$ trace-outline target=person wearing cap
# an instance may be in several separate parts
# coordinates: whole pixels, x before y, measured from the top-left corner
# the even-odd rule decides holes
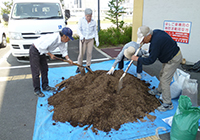
[[[142,71],[142,65],[148,65],[152,64],[158,59],[162,64],[162,68],[160,72],[160,78],[159,76],[160,82],[158,88],[149,91],[150,94],[155,95],[160,95],[162,92],[163,104],[157,108],[157,110],[162,112],[173,109],[173,105],[171,100],[170,85],[173,76],[176,70],[180,64],[182,60],[182,55],[180,49],[177,44],[165,31],[157,29],[153,30],[152,30],[147,26],[142,26],[138,28],[137,35],[138,36],[137,43],[150,43],[149,48],[149,57],[145,58],[136,56],[132,56],[131,58],[133,61],[137,61],[137,67],[138,67],[137,71],[140,72]]]
[[[115,70],[116,65],[118,64],[118,68],[121,69],[123,69],[124,65],[124,57],[128,58],[126,59],[131,59],[131,56],[135,54],[135,53],[139,47],[140,45],[133,41],[130,42],[127,43],[127,45],[126,43],[116,58],[111,68],[107,73],[107,74],[112,75],[113,75],[113,74]],[[148,52],[144,50],[140,49],[140,50],[137,55],[137,56],[141,56],[144,55],[144,56],[148,55]],[[140,73],[137,73],[137,78],[139,79],[143,78],[142,77]]]
[[[51,58],[52,59],[54,59],[54,55],[51,52],[55,50],[58,46],[60,50],[60,52],[65,59],[69,60],[71,65],[73,63],[70,59],[68,55],[68,52],[67,47],[65,43],[69,41],[70,39],[73,40],[75,39],[72,36],[73,33],[71,29],[67,27],[64,27],[59,33],[49,34],[42,36],[34,41],[29,50],[29,55],[31,70],[32,74],[32,78],[34,90],[34,94],[40,97],[44,97],[45,96],[43,92],[41,92],[40,85],[40,80],[39,76],[41,72],[42,83],[42,87],[43,91],[53,91],[56,89],[54,88],[49,86],[48,81],[48,66],[46,56],[47,53]]]
[[[86,8],[85,11],[85,16],[80,19],[78,23],[78,30],[77,30],[79,37],[80,40],[79,45],[79,51],[78,60],[78,64],[82,65],[83,56],[85,55],[86,50],[87,48],[87,52],[86,65],[87,66],[90,68],[92,56],[92,52],[94,44],[94,40],[95,38],[97,48],[99,45],[99,39],[97,29],[96,22],[93,18],[92,20],[92,10],[90,8]],[[76,73],[78,73],[80,72],[79,67],[78,67],[76,71]]]

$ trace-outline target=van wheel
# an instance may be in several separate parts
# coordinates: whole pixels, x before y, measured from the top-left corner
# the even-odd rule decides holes
[[[2,44],[1,42],[0,47],[5,48],[7,45],[6,36],[4,34],[2,37]]]

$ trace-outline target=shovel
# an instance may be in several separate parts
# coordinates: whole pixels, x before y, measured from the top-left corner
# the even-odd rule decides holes
[[[81,65],[83,61],[83,45],[85,41],[85,37],[82,41],[81,39],[81,56],[82,54],[81,61]],[[85,72],[83,67],[79,67],[80,72],[83,73],[83,70]]]
[[[123,82],[123,78],[124,78],[128,70],[133,62],[133,60],[131,60],[131,62],[129,64],[127,68],[121,77],[118,84],[118,89],[117,93],[119,93],[122,87]],[[139,48],[137,50],[135,54],[133,55],[137,56],[137,55],[143,44],[144,43],[141,43]]]
[[[90,73],[94,73],[93,72],[89,67],[85,66],[83,66],[79,64],[73,62],[73,65],[75,65],[83,68],[84,69],[80,69],[81,75],[85,75],[85,69],[84,68],[86,68]],[[70,63],[70,61],[60,58],[59,58],[55,56],[53,57],[58,60],[59,60]]]

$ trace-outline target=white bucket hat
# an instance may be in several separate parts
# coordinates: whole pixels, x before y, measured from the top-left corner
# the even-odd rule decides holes
[[[138,38],[137,39],[137,43],[140,44],[143,40],[145,36],[149,35],[152,31],[148,26],[142,25],[144,26],[139,27],[137,33]]]
[[[125,57],[129,59],[131,59],[131,58],[135,53],[135,48],[132,46],[128,47],[126,50],[125,48],[124,55]]]

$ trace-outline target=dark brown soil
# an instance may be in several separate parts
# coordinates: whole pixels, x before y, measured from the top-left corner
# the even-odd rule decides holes
[[[117,92],[119,80],[123,73],[123,70],[116,70],[113,76],[111,75],[106,75],[107,71],[101,70],[97,70],[92,74],[88,72],[85,76],[78,75],[72,76],[68,79],[64,80],[56,86],[59,91],[52,96],[48,98],[48,104],[54,106],[53,120],[63,122],[69,122],[73,127],[78,126],[93,125],[92,129],[95,133],[98,129],[107,132],[108,132],[112,129],[118,130],[122,124],[130,122],[137,122],[137,118],[144,122],[143,117],[146,116],[152,121],[157,117],[147,114],[154,111],[160,104],[160,103],[156,97],[148,94],[149,87],[148,89],[149,84],[142,81],[138,79],[132,75],[127,73],[123,80],[123,87],[118,95]]]

